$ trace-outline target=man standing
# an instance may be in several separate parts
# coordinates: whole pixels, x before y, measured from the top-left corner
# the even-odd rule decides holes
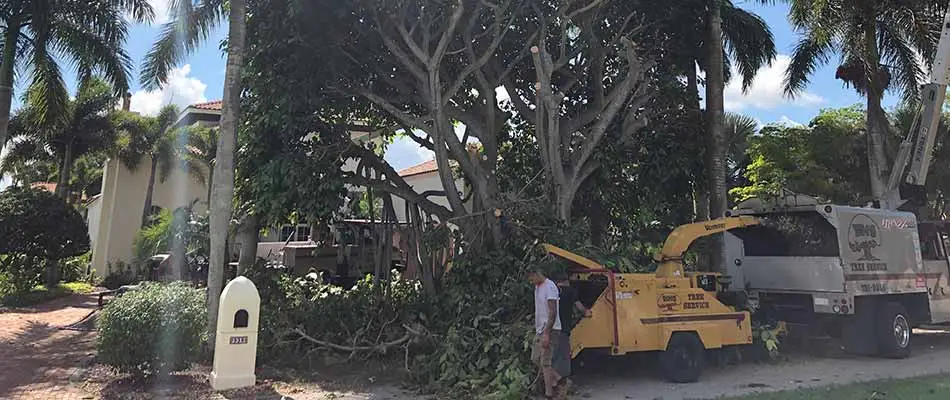
[[[572,350],[570,344],[570,335],[575,322],[574,313],[575,309],[582,313],[585,317],[590,317],[591,311],[584,306],[577,298],[575,290],[570,286],[570,282],[565,272],[556,276],[559,293],[559,316],[562,328],[560,337],[560,341],[556,344],[552,363],[555,370],[562,378],[566,387],[572,386],[568,378],[571,374],[571,358]]]
[[[553,349],[561,339],[561,322],[558,314],[558,306],[559,292],[554,282],[546,278],[541,271],[535,269],[527,272],[527,278],[534,286],[535,324],[536,335],[534,341],[532,351],[532,360],[541,370],[544,383],[544,390],[546,398],[553,398],[555,394],[555,387],[562,377],[554,369],[552,365],[553,359]]]

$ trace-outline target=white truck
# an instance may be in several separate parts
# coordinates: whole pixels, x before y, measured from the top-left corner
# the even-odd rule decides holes
[[[840,336],[849,351],[862,354],[877,354],[888,357],[905,357],[910,353],[912,327],[950,322],[950,269],[948,224],[941,222],[918,222],[913,213],[880,209],[821,204],[804,196],[793,196],[767,203],[754,200],[742,204],[730,214],[755,216],[764,221],[762,225],[733,230],[725,234],[727,274],[732,280],[731,289],[743,291],[753,307],[771,317],[792,324],[801,324]]]
[[[883,195],[868,207],[853,207],[819,203],[810,197],[792,194],[768,201],[754,199],[738,205],[729,215],[754,215],[765,221],[763,225],[735,230],[724,234],[726,271],[732,281],[731,290],[747,295],[750,303],[766,313],[791,323],[801,323],[841,335],[846,347],[853,352],[905,358],[910,352],[911,329],[917,325],[950,323],[950,224],[945,221],[918,221],[916,210],[927,206],[925,185],[947,88],[950,59],[950,15],[949,11],[944,19],[929,82],[921,90],[921,107],[913,127],[902,142]]]

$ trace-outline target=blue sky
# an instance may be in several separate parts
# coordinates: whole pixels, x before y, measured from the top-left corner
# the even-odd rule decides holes
[[[844,87],[841,82],[833,78],[838,59],[834,57],[829,64],[822,67],[812,76],[810,84],[800,96],[794,99],[784,97],[781,89],[783,74],[796,40],[796,35],[786,20],[787,6],[783,4],[767,6],[748,0],[736,0],[735,4],[762,16],[773,31],[779,55],[770,67],[761,70],[748,93],[742,93],[737,79],[726,88],[725,103],[727,111],[737,112],[751,116],[763,124],[775,122],[806,123],[822,108],[842,107],[864,102],[853,90]],[[140,89],[136,82],[132,88],[132,110],[154,115],[165,104],[173,103],[181,106],[221,98],[224,76],[225,58],[218,45],[226,35],[226,21],[220,26],[203,46],[174,71],[167,86],[161,90],[149,92]],[[432,153],[419,147],[409,139],[398,139],[390,146],[386,157],[397,170],[429,160]],[[127,50],[135,62],[136,71],[159,31],[159,24],[150,26],[138,25],[131,29]],[[164,13],[168,0],[151,0],[159,16],[157,23],[167,18]],[[74,71],[66,71],[65,75],[71,88],[75,85]],[[892,95],[884,101],[886,107],[893,106],[896,99]],[[22,92],[22,81],[17,90]],[[15,108],[20,100],[15,99]]]

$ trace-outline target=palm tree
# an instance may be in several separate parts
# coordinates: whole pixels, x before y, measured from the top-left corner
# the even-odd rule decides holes
[[[835,76],[854,88],[866,98],[869,159],[872,193],[875,199],[881,199],[890,168],[886,151],[888,126],[887,116],[881,106],[882,97],[887,89],[902,91],[904,98],[915,98],[924,75],[918,60],[918,54],[928,63],[932,64],[946,3],[921,0],[904,1],[892,0],[790,0],[791,5],[789,20],[801,35],[785,75],[785,93],[793,97],[805,87],[816,68],[828,62],[833,53],[841,54],[841,64]]]
[[[724,86],[736,72],[741,76],[743,90],[747,90],[751,85],[759,69],[770,64],[777,54],[773,36],[767,25],[759,16],[737,7],[729,0],[692,0],[677,3],[676,17],[671,20],[675,25],[668,28],[681,48],[676,52],[689,88],[693,94],[693,100],[687,106],[692,110],[696,125],[705,127],[705,140],[710,143],[706,156],[706,169],[705,184],[697,183],[695,187],[697,219],[707,219],[709,215],[709,188],[721,181],[713,177],[721,169],[715,161],[721,158],[721,153],[712,141],[713,133],[721,125],[722,97]],[[707,118],[701,117],[699,101],[697,66],[706,73],[707,109],[719,111],[707,114]],[[718,68],[710,68],[710,58],[713,52],[720,55],[715,56]],[[718,33],[711,33],[713,18],[718,22],[715,26]],[[713,208],[725,207],[721,192],[718,200],[723,203]]]
[[[741,182],[744,178],[743,176],[750,161],[746,152],[748,148],[749,139],[758,132],[758,122],[754,119],[745,115],[735,113],[725,112],[723,120],[723,126],[724,140],[723,145],[726,170],[726,185],[729,190],[738,186],[744,186]]]
[[[176,122],[179,111],[175,105],[164,106],[156,117],[143,117],[133,113],[123,111],[118,119],[117,124],[123,135],[121,148],[118,153],[119,159],[129,170],[136,170],[146,158],[149,162],[149,176],[142,216],[142,222],[143,226],[147,224],[151,214],[154,189],[156,177],[163,183],[177,165],[176,132],[172,128]]]
[[[15,122],[10,124],[10,136],[13,140],[11,155],[5,162],[18,163],[23,166],[39,164],[45,162],[55,162],[58,179],[56,194],[69,201],[71,173],[76,160],[88,154],[105,151],[112,147],[115,141],[115,132],[110,121],[109,112],[114,108],[115,100],[113,89],[102,79],[87,79],[80,84],[75,99],[68,101],[61,117],[51,121],[42,118],[42,96],[37,94],[42,88],[31,87],[27,92],[27,106],[17,114]]]
[[[128,90],[128,75],[131,65],[130,58],[122,47],[126,38],[129,22],[127,15],[137,22],[150,22],[154,14],[147,0],[5,0],[0,3],[0,148],[7,142],[15,78],[23,76],[28,71],[39,117],[49,123],[63,117],[69,98],[62,77],[59,60],[68,61],[77,67],[82,80],[97,73],[104,77],[119,94]]]
[[[147,87],[154,87],[165,81],[172,67],[183,60],[188,53],[193,52],[202,41],[206,40],[213,28],[220,22],[227,11],[229,16],[228,47],[220,130],[213,174],[215,178],[211,191],[210,212],[210,258],[208,282],[208,331],[211,335],[209,343],[214,344],[220,294],[223,289],[224,266],[227,262],[227,241],[233,205],[234,189],[234,160],[237,142],[237,125],[240,114],[241,70],[243,65],[246,24],[246,0],[229,0],[225,10],[225,0],[200,0],[196,3],[191,1],[177,0],[172,2],[170,7],[171,21],[164,25],[160,37],[146,56],[142,73],[142,82]]]
[[[187,145],[184,154],[184,158],[189,172],[195,180],[207,187],[207,195],[206,200],[210,206],[214,172],[214,161],[217,154],[218,132],[218,128],[205,127],[193,125],[185,128],[184,127],[187,138]]]

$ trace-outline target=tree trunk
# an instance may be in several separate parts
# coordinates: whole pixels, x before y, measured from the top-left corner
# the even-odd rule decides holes
[[[245,0],[230,0],[230,7],[227,61],[220,129],[214,169],[215,181],[212,186],[210,222],[210,258],[208,284],[208,330],[212,352],[214,347],[220,296],[223,286],[224,268],[228,261],[227,239],[233,204],[234,188],[234,160],[237,141],[237,126],[240,113],[241,75],[244,53],[246,4]]]
[[[877,50],[874,9],[868,11],[869,14],[865,30],[864,44],[866,53],[865,63],[867,76],[867,107],[866,122],[868,137],[868,157],[871,189],[873,198],[877,201],[882,201],[886,189],[885,184],[888,177],[888,162],[884,146],[886,131],[886,120],[881,107],[881,99],[885,89],[879,78],[879,71],[880,57]]]
[[[242,229],[241,245],[237,275],[242,276],[249,268],[253,268],[256,263],[260,228],[259,217],[255,214],[249,215]]]
[[[151,213],[152,203],[154,190],[155,178],[157,167],[158,159],[153,155],[150,162],[150,169],[147,187],[142,216],[142,226],[144,227],[148,224]]]
[[[10,117],[12,102],[14,74],[15,61],[16,57],[16,40],[19,36],[20,28],[19,18],[15,16],[8,19],[0,61],[0,151],[4,148],[8,138],[8,128]]]
[[[55,194],[69,203],[69,192],[68,188],[72,164],[73,164],[73,143],[67,143],[65,147],[64,155],[61,166],[60,165],[59,178],[55,190]]]
[[[214,179],[214,167],[211,165],[209,165],[207,184],[207,190],[206,201],[208,205],[209,209],[210,209],[212,191]]]
[[[724,133],[722,124],[724,109],[724,71],[723,48],[721,24],[721,0],[710,0],[708,35],[708,61],[706,85],[706,100],[708,121],[707,134],[708,144],[707,149],[707,174],[709,193],[709,215],[710,219],[718,218],[724,216],[727,205],[727,195],[726,191],[723,140]],[[711,253],[711,267],[713,271],[723,271],[723,244],[722,235],[715,235],[712,240]]]
[[[689,65],[685,66],[685,71],[687,78],[687,89],[692,96],[687,106],[690,111],[690,117],[695,126],[699,128],[696,137],[700,138],[704,137],[704,133],[702,129],[703,123],[701,111],[699,104],[700,95],[698,85],[698,80],[695,62],[690,60]],[[709,220],[709,193],[706,184],[700,175],[692,184],[694,207],[694,221]]]
[[[46,287],[51,290],[57,286],[60,280],[59,273],[59,260],[47,259],[46,262],[46,280],[45,278]]]

